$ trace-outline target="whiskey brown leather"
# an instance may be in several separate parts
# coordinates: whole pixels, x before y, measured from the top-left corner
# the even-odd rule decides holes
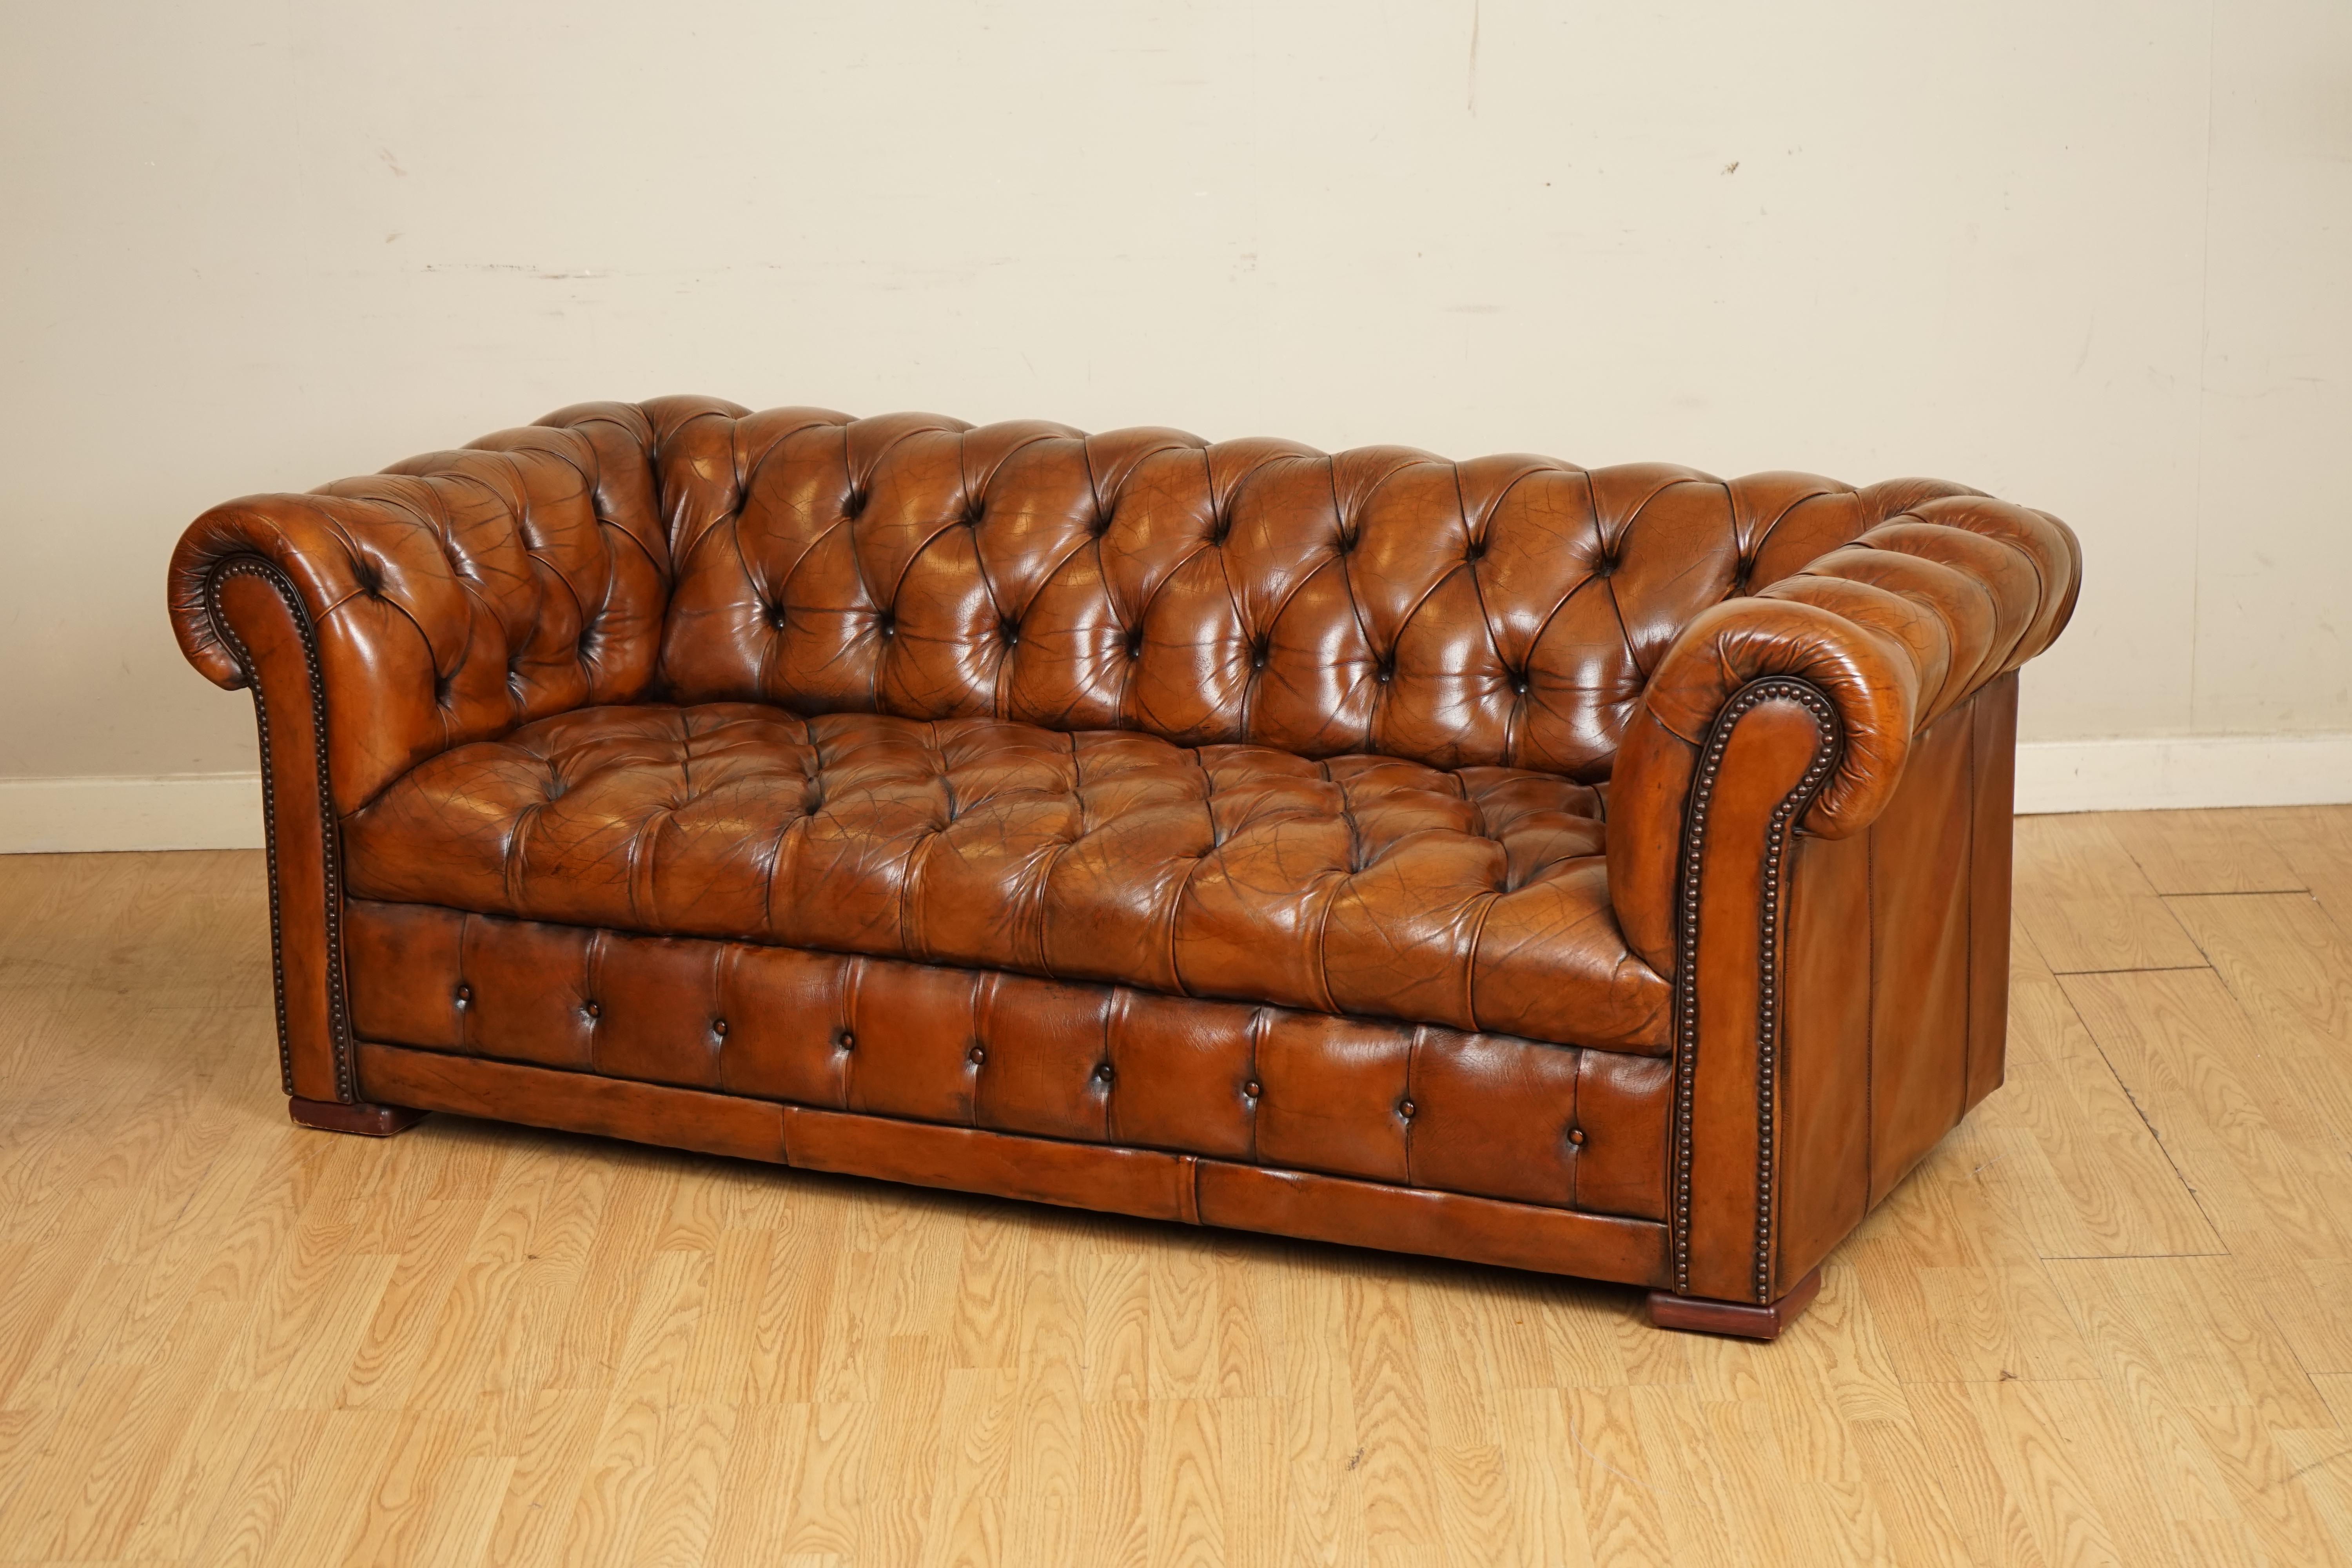
[[[1956,486],[1910,479],[1859,489],[1794,473],[1727,480],[1659,464],[1590,469],[1528,456],[1452,462],[1399,447],[1325,454],[1285,442],[782,409],[676,398],[580,406],[373,478],[219,507],[189,527],[171,567],[173,621],[191,662],[221,685],[258,687],[289,1091],[314,1100],[463,1110],[866,1173],[1658,1284],[1689,1297],[1769,1304],[1786,1293],[2000,1075],[2015,674],[2071,615],[2080,552],[2063,523]]]
[[[334,799],[347,812],[417,763],[465,740],[498,735],[521,722],[591,703],[635,700],[651,685],[671,573],[646,450],[649,434],[644,416],[621,405],[570,412],[562,425],[501,432],[463,450],[415,458],[377,477],[342,481],[305,495],[256,496],[213,509],[189,526],[173,555],[170,584],[173,622],[184,653],[211,680],[235,689],[250,678],[210,603],[209,586],[222,566],[246,559],[276,568],[293,587],[313,629],[331,724],[329,748]]]
[[[868,713],[802,717],[760,703],[586,708],[453,749],[420,765],[346,821],[350,887],[355,894],[637,931],[756,937],[783,945],[920,960],[1510,1033],[1564,1044],[1662,1052],[1668,1047],[1666,981],[1625,950],[1609,907],[1597,792],[1554,774],[1488,766],[1444,771],[1397,759],[1349,754],[1315,762],[1262,746],[1182,747],[1131,731],[1065,733],[990,718],[919,721]]]
[[[224,563],[205,584],[234,650],[254,674],[253,691],[260,744],[281,1079],[289,1097],[315,1103],[347,1102],[355,1099],[341,929],[343,907],[341,838],[328,778],[325,714],[313,627],[290,582],[267,563],[242,557]]]
[[[1818,689],[1836,709],[1841,752],[1801,823],[1809,834],[1840,838],[1874,822],[1901,781],[1913,736],[1980,689],[2042,650],[2070,618],[2079,584],[2079,546],[2070,530],[2048,515],[1964,492],[1921,500],[1749,597],[1727,598],[1693,619],[1659,667],[1626,732],[1613,776],[1609,845],[1612,901],[1633,949],[1655,965],[1671,965],[1678,828],[1687,813],[1694,773],[1709,729],[1740,688],[1774,677],[1799,679]]]

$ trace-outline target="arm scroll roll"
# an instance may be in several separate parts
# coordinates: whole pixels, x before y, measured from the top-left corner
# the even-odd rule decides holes
[[[2080,548],[2071,530],[2049,515],[1969,493],[1919,500],[1753,596],[1726,600],[1692,619],[1654,672],[1616,761],[1607,844],[1612,896],[1631,946],[1664,973],[1674,968],[1675,889],[1681,843],[1702,753],[1718,717],[1750,683],[1789,678],[1815,688],[1834,709],[1839,732],[1836,761],[1797,823],[1803,833],[1832,839],[1853,835],[1874,823],[1899,786],[1913,740],[1937,719],[2045,648],[2067,623],[2079,588]]]
[[[380,475],[339,482],[310,493],[253,496],[213,509],[188,526],[173,555],[168,583],[172,621],[184,657],[209,679],[234,690],[262,678],[241,652],[235,609],[220,592],[226,573],[263,573],[288,593],[315,642],[320,700],[337,718],[328,752],[334,805],[347,814],[415,763],[457,743],[497,734],[522,721],[585,704],[630,700],[651,683],[669,575],[667,546],[653,493],[644,416],[633,408],[602,405],[553,416],[570,423],[504,432],[466,449],[416,458]]]

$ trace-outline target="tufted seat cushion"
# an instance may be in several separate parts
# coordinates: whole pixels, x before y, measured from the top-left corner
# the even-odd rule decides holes
[[[723,937],[1389,1017],[1598,1048],[1664,1052],[1669,1038],[1667,983],[1629,951],[1610,908],[1599,793],[1558,774],[1491,765],[1446,770],[1386,756],[1342,755],[1314,761],[1262,745],[1181,746],[1148,733],[1066,732],[996,719],[917,720],[867,713],[803,716],[762,703],[582,708],[442,752],[408,773],[345,822],[349,887],[358,896],[635,931]]]

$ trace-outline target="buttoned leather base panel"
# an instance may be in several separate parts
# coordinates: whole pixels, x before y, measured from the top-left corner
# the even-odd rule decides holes
[[[1058,731],[994,718],[925,721],[866,713],[803,716],[763,703],[585,708],[452,749],[413,770],[345,823],[349,886],[357,895],[639,932],[737,939],[1445,1026],[1580,1047],[1664,1054],[1670,1038],[1668,983],[1628,949],[1610,905],[1601,792],[1559,775],[1510,767],[1439,768],[1391,757],[1345,755],[1312,760],[1263,745],[1181,746],[1148,733]]]
[[[1667,1228],[1658,1223],[1325,1175],[1258,1168],[1157,1150],[1101,1145],[825,1110],[364,1041],[357,1046],[359,1077],[370,1094],[399,1104],[835,1172],[1191,1224],[1204,1224],[1636,1285],[1660,1287],[1668,1278]]]
[[[1309,1173],[1561,1211],[1663,1221],[1672,1070],[1668,1059],[1447,1028],[1166,995],[1146,990],[734,942],[645,936],[419,905],[353,900],[345,927],[355,1032],[367,1040],[558,1070],[572,1085],[662,1085],[737,1108],[765,1103],[1110,1149],[1154,1151],[1287,1173]],[[1283,1209],[1300,1189],[1220,1181],[1235,1212]],[[712,1144],[652,1126],[614,1134],[707,1149]],[[1255,1227],[1321,1236],[1297,1218]],[[406,1100],[370,1080],[367,1092],[400,1105]]]

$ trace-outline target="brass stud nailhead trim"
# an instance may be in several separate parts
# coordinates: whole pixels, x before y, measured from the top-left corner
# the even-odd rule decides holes
[[[1692,1140],[1698,1014],[1696,965],[1702,867],[1709,812],[1723,758],[1737,721],[1768,700],[1788,700],[1803,707],[1816,721],[1822,737],[1804,774],[1776,806],[1768,826],[1762,871],[1758,1033],[1758,1202],[1752,1286],[1759,1304],[1769,1304],[1770,1249],[1775,1228],[1773,1124],[1778,1088],[1780,869],[1790,826],[1825,783],[1842,738],[1835,710],[1819,688],[1799,679],[1781,677],[1752,681],[1737,692],[1715,720],[1691,790],[1682,846],[1675,973],[1675,1084],[1671,1225],[1675,1289],[1686,1294],[1689,1288]]]
[[[287,605],[300,637],[309,679],[320,822],[326,931],[330,1049],[338,1096],[344,1104],[356,1100],[343,967],[341,876],[338,824],[331,790],[327,701],[315,628],[294,583],[285,572],[258,555],[234,556],[215,567],[206,582],[206,606],[215,633],[236,658],[254,695],[260,755],[276,1013],[283,1088],[289,1098],[295,1091],[286,1002],[279,863],[269,721],[257,664],[221,610],[220,591],[226,579],[252,575],[268,584]]]

